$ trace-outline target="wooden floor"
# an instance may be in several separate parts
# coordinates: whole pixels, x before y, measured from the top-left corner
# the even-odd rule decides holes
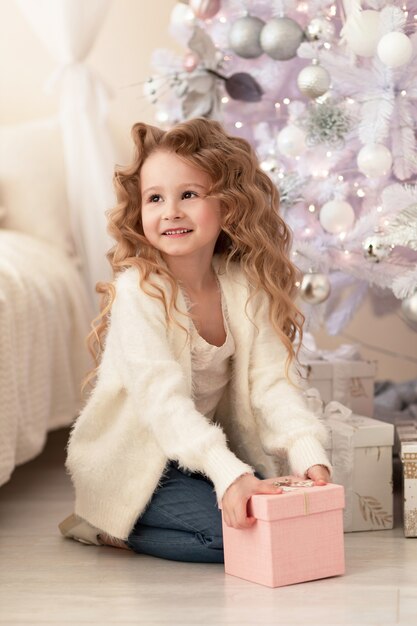
[[[404,539],[401,527],[399,492],[396,498],[396,526],[394,530],[345,534],[347,571],[345,576],[272,589],[226,575],[222,564],[199,564],[174,562],[105,546],[89,546],[61,537],[57,525],[72,509],[72,486],[63,466],[68,429],[50,433],[45,451],[37,459],[16,469],[10,482],[0,488],[0,624],[30,624],[97,624],[101,625],[132,624],[181,626],[203,624],[220,625],[333,624],[365,625],[417,624],[417,539]],[[399,480],[396,472],[397,492]]]

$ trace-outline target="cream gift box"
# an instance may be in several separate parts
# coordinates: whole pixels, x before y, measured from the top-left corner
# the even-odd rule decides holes
[[[357,414],[372,417],[374,408],[374,383],[377,367],[376,362],[361,359],[357,345],[342,344],[337,350],[318,350],[312,337],[306,332],[299,358],[306,387],[313,387],[318,389],[324,402],[327,403],[333,400],[340,402]]]
[[[329,484],[319,487],[313,486],[313,481],[301,481],[298,487],[283,487],[283,494],[257,494],[251,497],[248,503],[248,514],[256,518],[254,525],[246,529],[237,529],[227,526],[222,515],[225,573],[270,587],[276,587],[343,574],[345,570],[344,553],[343,520],[344,490],[340,485]]]
[[[329,432],[329,443],[326,450],[333,467],[332,482],[344,485],[346,504],[344,514],[344,528],[345,532],[393,529],[393,508],[392,451],[394,439],[394,425],[353,413],[350,409],[334,401],[327,404],[324,408],[318,390],[313,388],[306,391],[307,404],[323,421]]]
[[[407,421],[396,426],[396,430],[400,441],[400,456],[403,468],[403,511],[404,533],[405,537],[417,537],[417,423],[414,421]]]

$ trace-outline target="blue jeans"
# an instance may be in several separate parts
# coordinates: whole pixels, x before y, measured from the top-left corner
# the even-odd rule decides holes
[[[213,484],[208,478],[201,474],[181,471],[176,462],[170,461],[167,470],[144,513],[139,517],[127,540],[127,545],[135,552],[176,561],[224,563],[222,529],[222,515],[217,505],[217,500]],[[258,473],[257,478],[262,478]]]

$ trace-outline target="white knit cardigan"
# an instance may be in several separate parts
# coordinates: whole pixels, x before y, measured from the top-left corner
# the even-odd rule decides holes
[[[192,398],[192,376],[190,343],[183,330],[172,324],[167,325],[163,303],[139,289],[139,272],[133,267],[123,271],[115,279],[116,292],[96,384],[87,402],[71,430],[66,464],[75,488],[75,513],[96,527],[115,537],[126,539],[140,514],[144,511],[160,481],[169,460],[176,460],[182,468],[204,473],[213,483],[219,505],[228,486],[243,473],[257,471],[265,477],[278,476],[280,469],[278,459],[284,450],[292,473],[302,476],[314,464],[330,465],[324,450],[326,431],[316,416],[307,409],[301,393],[286,380],[284,374],[286,348],[278,338],[268,319],[268,300],[264,292],[251,301],[245,310],[249,292],[248,282],[238,264],[232,262],[226,274],[222,260],[215,255],[212,264],[220,282],[229,315],[229,325],[237,347],[232,362],[232,377],[221,399],[213,423],[197,411]],[[180,311],[188,311],[180,289],[177,302]],[[169,294],[169,287],[154,273],[151,277]],[[181,313],[175,317],[188,328],[191,322]],[[292,368],[291,379],[297,382],[296,373]]]

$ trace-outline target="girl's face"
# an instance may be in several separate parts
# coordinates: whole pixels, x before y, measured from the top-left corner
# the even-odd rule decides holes
[[[204,197],[211,181],[208,174],[181,159],[174,153],[160,150],[155,152],[146,159],[141,170],[142,219],[144,234],[150,243],[162,253],[163,257],[192,257],[203,253],[212,256],[216,241],[221,231],[220,200]]]

